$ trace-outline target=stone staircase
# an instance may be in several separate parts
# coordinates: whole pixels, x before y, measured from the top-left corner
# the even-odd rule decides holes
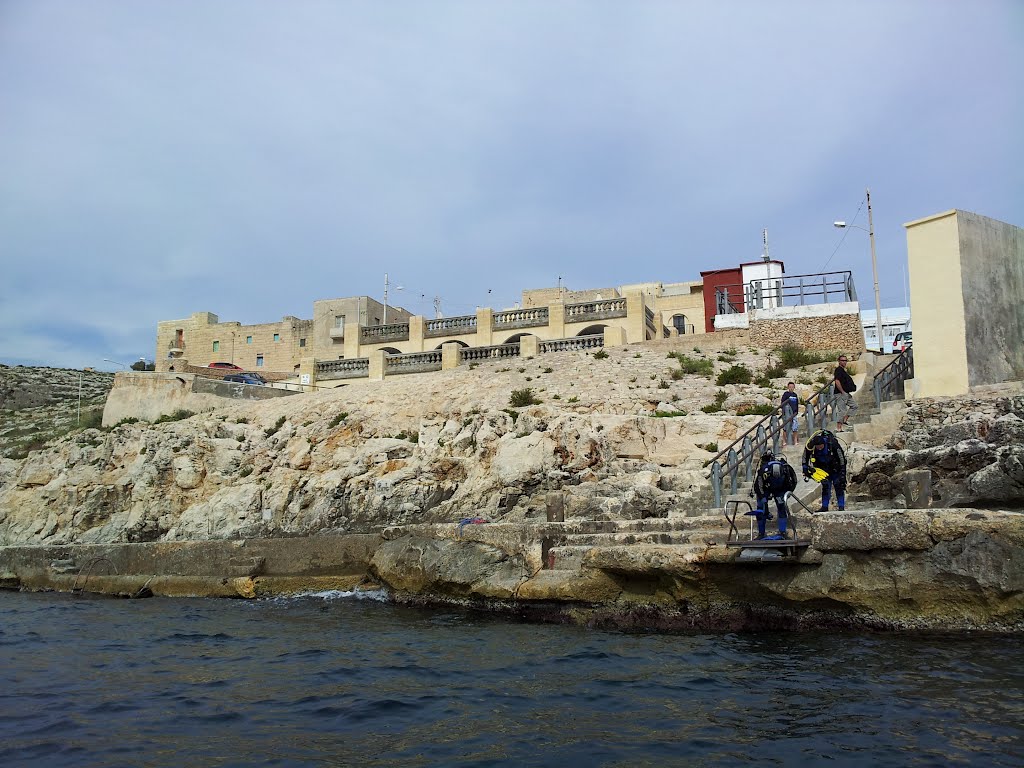
[[[709,542],[724,543],[729,530],[724,516],[705,515],[699,516],[682,516],[636,520],[584,521],[574,524],[575,531],[559,538],[558,542],[547,550],[545,568],[551,570],[579,570],[587,553],[596,548],[631,547],[638,545],[650,545],[669,546],[697,555],[706,549]]]

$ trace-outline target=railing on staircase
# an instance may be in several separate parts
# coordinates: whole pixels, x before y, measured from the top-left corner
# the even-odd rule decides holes
[[[770,414],[766,415],[710,461],[710,478],[714,495],[714,508],[722,508],[723,480],[728,477],[730,484],[729,494],[738,493],[739,473],[742,468],[745,483],[752,481],[755,459],[767,451],[770,443],[772,453],[778,452],[779,440],[784,424],[781,406],[777,406]],[[805,418],[809,434],[819,428],[824,428],[828,410],[832,405],[832,382],[830,381],[806,401]]]
[[[901,399],[903,395],[903,385],[906,380],[914,378],[913,347],[907,347],[875,376],[873,380],[873,387],[876,407],[881,408],[881,403],[895,399]]]

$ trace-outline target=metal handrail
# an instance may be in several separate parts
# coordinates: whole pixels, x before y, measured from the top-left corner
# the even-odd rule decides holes
[[[712,484],[715,509],[722,506],[722,481],[727,475],[730,480],[730,493],[737,493],[739,479],[739,471],[742,465],[745,483],[752,480],[754,458],[766,452],[770,440],[772,453],[779,451],[779,438],[785,426],[781,404],[774,407],[772,412],[763,417],[711,460],[709,478]],[[805,417],[809,434],[818,428],[824,428],[828,409],[832,404],[831,381],[806,400]]]
[[[896,387],[909,379],[914,378],[913,348],[912,346],[905,349],[874,376],[872,384],[874,393],[876,407],[880,408],[882,402],[894,399],[898,392]]]

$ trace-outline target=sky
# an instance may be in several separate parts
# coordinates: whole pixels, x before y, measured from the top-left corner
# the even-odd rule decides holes
[[[240,0],[0,0],[0,363],[112,369],[155,354],[156,323],[205,310],[244,324],[312,317],[313,300],[366,294],[381,299],[387,272],[390,302],[431,317],[435,295],[448,316],[513,306],[523,289],[565,285],[575,290],[645,282],[698,281],[700,272],[760,258],[765,227],[771,252],[793,274],[852,269],[864,309],[873,307],[870,240],[862,229],[835,230],[837,218],[866,228],[865,189],[871,188],[882,306],[905,305],[906,222],[957,207],[1024,227],[1024,2],[925,0],[837,2],[484,0],[294,1]]]

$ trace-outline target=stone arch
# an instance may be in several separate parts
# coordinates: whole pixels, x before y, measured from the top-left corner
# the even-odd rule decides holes
[[[454,343],[459,345],[464,348],[468,348],[469,344],[463,341],[459,340],[450,340],[452,341],[443,342],[435,347],[435,351],[438,350],[442,350],[443,344],[448,343]]]
[[[692,334],[695,330],[692,323],[689,322],[687,316],[682,313],[676,313],[669,318],[668,324],[676,330],[680,336],[688,333]],[[690,328],[689,332],[686,328]]]
[[[583,336],[603,334],[608,325],[606,324],[595,324],[588,326],[577,333],[577,336]]]
[[[511,344],[515,343],[520,342],[523,337],[533,335],[527,332],[521,332],[523,333],[518,333],[511,336],[501,343],[504,344]]]
[[[392,347],[385,347],[380,350],[389,355],[397,355],[404,354],[396,348]]]

